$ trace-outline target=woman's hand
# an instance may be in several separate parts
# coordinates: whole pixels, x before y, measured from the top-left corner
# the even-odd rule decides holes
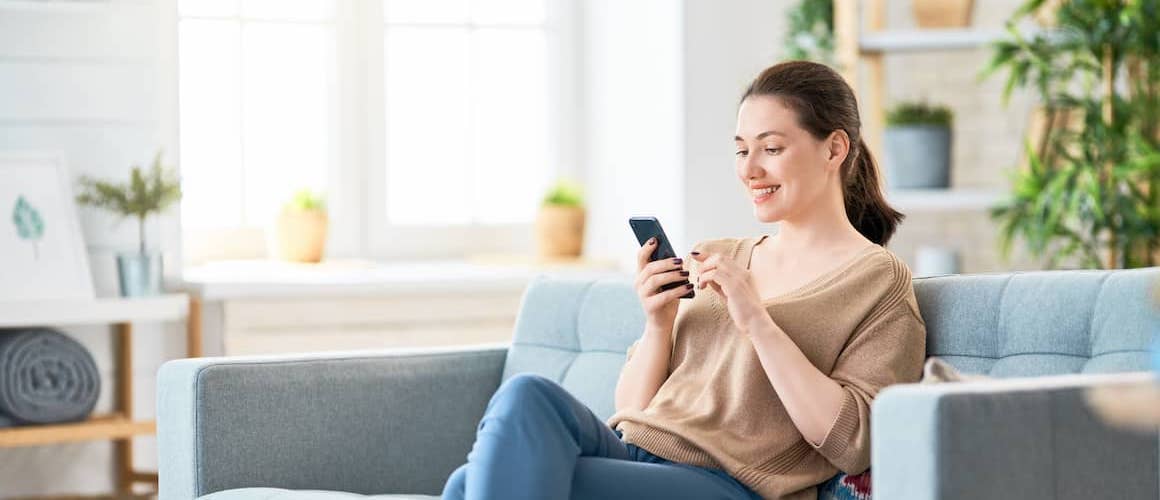
[[[723,300],[731,317],[738,329],[748,335],[758,326],[772,321],[761,302],[750,272],[739,266],[725,255],[718,253],[707,253],[702,252],[690,254],[699,264],[697,289],[712,288]]]
[[[646,316],[646,327],[672,332],[678,310],[680,298],[692,289],[692,284],[688,282],[689,273],[683,269],[683,260],[678,258],[661,259],[650,263],[649,259],[657,246],[656,239],[652,238],[638,250],[635,289],[640,300]],[[664,291],[660,290],[661,286],[670,283],[685,283],[680,286]]]

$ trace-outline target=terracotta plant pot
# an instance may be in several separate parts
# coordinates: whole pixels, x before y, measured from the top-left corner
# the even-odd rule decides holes
[[[970,25],[971,16],[973,4],[973,0],[912,0],[912,8],[917,25],[922,28],[962,28]]]
[[[326,212],[314,210],[310,211],[292,210],[285,210],[280,214],[277,224],[277,257],[282,260],[297,262],[316,263],[321,261],[324,253],[328,227],[328,220]]]
[[[538,256],[543,259],[562,258],[574,258],[579,257],[582,251],[585,222],[585,211],[583,207],[545,204],[541,206],[535,225]]]

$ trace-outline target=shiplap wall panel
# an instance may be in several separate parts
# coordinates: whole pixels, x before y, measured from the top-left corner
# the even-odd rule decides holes
[[[46,9],[0,9],[0,60],[14,59],[134,61],[148,63],[156,57],[156,42],[159,27],[156,21],[156,10],[149,3],[113,1],[106,4],[92,6],[83,10],[63,10],[56,12]]]
[[[171,30],[162,26],[161,8],[173,10],[176,0],[112,0],[100,5],[0,6],[0,151],[61,152],[73,176],[84,174],[108,178],[126,178],[131,164],[150,161],[154,151],[166,142],[161,86],[163,54],[159,50]],[[113,487],[111,444],[100,441],[0,450],[0,498],[19,496],[109,493]],[[134,331],[134,402],[138,417],[154,416],[154,377],[160,362],[184,355],[183,325],[140,324]],[[111,262],[113,249],[134,247],[138,235],[134,223],[113,226],[114,216],[82,209],[81,222],[98,293],[115,293],[117,288]],[[105,384],[94,411],[109,412],[113,403],[112,378],[114,371],[110,331],[106,326],[66,327],[62,330],[91,351]],[[155,439],[144,438],[134,441],[135,463],[140,470],[156,470]]]
[[[115,126],[126,123],[147,125],[156,122],[156,69],[150,64],[77,61],[44,61],[23,60],[19,61],[0,61],[0,124],[41,124],[45,123],[78,124],[90,124],[94,126]]]

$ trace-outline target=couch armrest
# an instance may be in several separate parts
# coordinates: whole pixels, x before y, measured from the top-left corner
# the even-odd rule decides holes
[[[438,494],[448,474],[465,461],[487,403],[499,385],[508,346],[499,345],[263,356],[199,358],[168,361],[158,370],[158,429],[160,497],[169,500],[191,499],[220,490],[243,487],[339,490],[366,494],[391,492]]]
[[[1155,379],[1149,372],[1100,375],[1071,375],[935,384],[904,384],[887,387],[876,398],[872,407],[872,491],[875,498],[894,500],[1029,499],[1157,498],[1160,487],[1157,433],[1136,433],[1108,427],[1086,403],[1085,392],[1090,387],[1108,384],[1137,384]]]

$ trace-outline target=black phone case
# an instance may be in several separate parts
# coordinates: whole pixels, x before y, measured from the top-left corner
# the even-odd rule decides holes
[[[655,236],[658,240],[658,244],[650,258],[650,262],[663,259],[677,257],[657,218],[648,216],[630,217],[629,222],[639,244],[643,246],[649,239]],[[687,284],[688,280],[681,282],[668,283],[659,287],[663,292]],[[693,289],[681,298],[693,298],[696,296]]]

